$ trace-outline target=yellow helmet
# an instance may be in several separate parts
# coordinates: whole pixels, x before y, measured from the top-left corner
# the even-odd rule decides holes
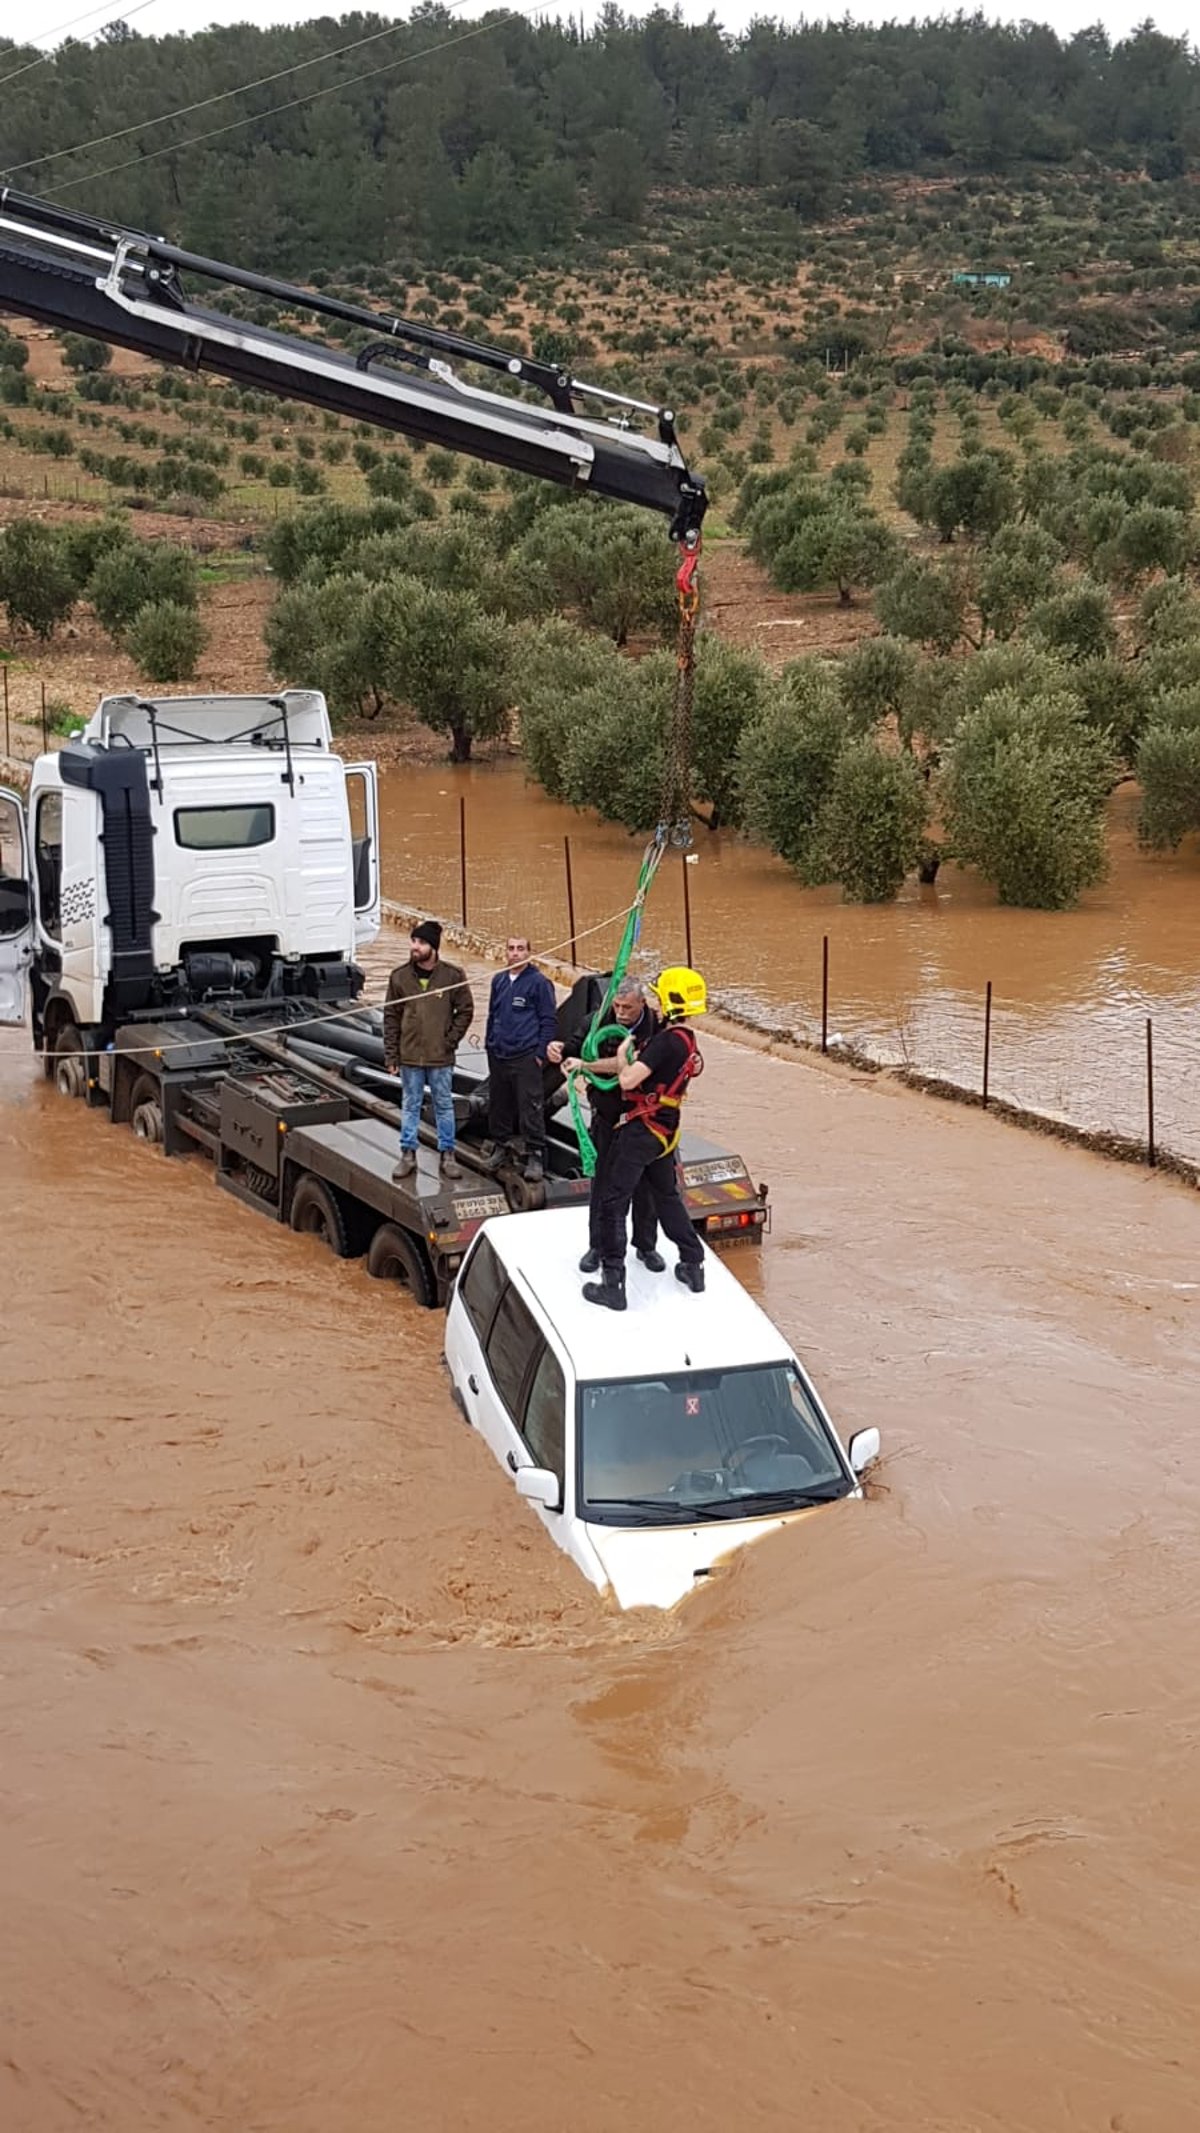
[[[707,1010],[707,993],[705,981],[696,971],[685,966],[673,966],[662,971],[651,986],[667,1018],[704,1014]]]

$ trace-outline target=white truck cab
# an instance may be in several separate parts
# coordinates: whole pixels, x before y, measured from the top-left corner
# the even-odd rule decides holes
[[[48,1049],[99,1050],[132,1014],[225,995],[346,997],[353,989],[354,953],[377,935],[381,917],[375,765],[345,765],[333,749],[328,710],[319,692],[289,690],[276,696],[106,697],[80,734],[34,763],[28,802],[0,789],[0,1021],[22,1022],[31,989],[34,1038]]]
[[[698,1297],[675,1281],[672,1246],[665,1274],[654,1275],[634,1262],[627,1275],[627,1311],[617,1316],[584,1301],[577,1264],[588,1243],[586,1210],[566,1209],[496,1217],[482,1224],[457,1279],[447,1316],[445,1352],[456,1400],[554,1539],[595,1586],[611,1589],[620,1607],[672,1607],[726,1555],[822,1504],[862,1494],[859,1476],[879,1453],[879,1431],[865,1429],[844,1448],[811,1382],[786,1340],[713,1252],[705,1250],[706,1290]]]

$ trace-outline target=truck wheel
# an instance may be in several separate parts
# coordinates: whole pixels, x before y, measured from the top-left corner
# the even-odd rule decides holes
[[[335,1256],[346,1258],[353,1255],[345,1214],[338,1195],[321,1180],[310,1175],[301,1176],[294,1189],[290,1213],[290,1226],[293,1231],[316,1236],[326,1243]]]
[[[424,1308],[435,1308],[437,1301],[436,1284],[428,1258],[420,1242],[395,1224],[385,1223],[375,1232],[367,1257],[367,1272],[375,1278],[395,1281],[410,1292],[417,1304]]]
[[[53,1078],[58,1092],[69,1098],[82,1098],[87,1092],[87,1062],[82,1036],[75,1022],[65,1022],[57,1032],[54,1044]]]
[[[161,1145],[164,1138],[163,1117],[160,1086],[153,1075],[143,1073],[135,1082],[130,1096],[129,1121],[134,1135],[147,1143]]]

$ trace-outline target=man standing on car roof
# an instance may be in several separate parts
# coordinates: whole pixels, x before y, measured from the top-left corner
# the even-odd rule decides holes
[[[549,980],[532,964],[529,937],[511,936],[506,945],[507,968],[492,980],[485,1039],[489,1075],[488,1130],[493,1142],[511,1142],[518,1134],[524,1145],[524,1176],[527,1182],[540,1182],[544,1176],[546,1127],[543,1070],[547,1061],[556,1066],[562,1060],[562,1047],[557,1040],[555,992]]]
[[[412,928],[410,961],[395,968],[389,978],[383,1014],[384,1062],[387,1073],[400,1076],[402,1096],[400,1156],[392,1176],[397,1183],[412,1177],[416,1171],[419,1122],[427,1083],[432,1096],[441,1174],[453,1181],[463,1175],[455,1155],[456,1125],[452,1094],[454,1057],[474,1017],[474,999],[462,968],[440,960],[442,928],[436,920],[424,920]]]
[[[637,1185],[644,1181],[652,1194],[660,1227],[677,1248],[676,1278],[696,1294],[704,1290],[703,1248],[683,1203],[675,1154],[680,1135],[682,1101],[690,1082],[702,1067],[701,1055],[685,1018],[707,1011],[704,979],[691,969],[676,967],[661,973],[653,988],[665,1021],[637,1053],[629,1037],[622,1043],[619,1076],[623,1107],[598,1184],[602,1282],[584,1284],[583,1295],[589,1302],[619,1311],[626,1309],[625,1264],[628,1213]]]
[[[604,1167],[621,1116],[623,1100],[618,1078],[620,1061],[615,1054],[606,1054],[592,1062],[593,1071],[613,1080],[611,1089],[589,1082],[591,1133],[598,1159],[589,1202],[589,1248],[580,1261],[580,1271],[591,1274],[601,1269],[600,1232],[600,1190]],[[659,1018],[641,980],[627,975],[619,984],[611,1004],[617,1021],[626,1026],[637,1057],[660,1027]],[[658,1224],[654,1196],[643,1175],[635,1187],[632,1200],[632,1240],[638,1258],[652,1272],[664,1272],[666,1263],[656,1248]],[[578,1062],[564,1062],[568,1071]]]

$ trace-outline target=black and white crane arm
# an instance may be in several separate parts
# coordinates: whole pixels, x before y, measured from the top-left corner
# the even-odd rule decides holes
[[[0,187],[0,309],[257,390],[298,401],[519,472],[657,511],[669,519],[671,536],[686,547],[697,545],[707,501],[703,483],[690,472],[677,439],[672,411],[585,384],[558,367],[194,254],[155,238]],[[255,324],[193,300],[184,279],[258,294],[290,316],[336,319],[373,336],[357,354]],[[461,377],[460,365],[496,371],[542,394],[549,404],[488,390]]]

